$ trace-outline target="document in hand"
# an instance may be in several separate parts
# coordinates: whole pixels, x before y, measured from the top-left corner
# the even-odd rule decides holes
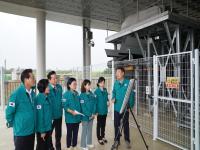
[[[79,115],[85,116],[85,115],[81,113],[76,110],[75,109],[75,113]]]

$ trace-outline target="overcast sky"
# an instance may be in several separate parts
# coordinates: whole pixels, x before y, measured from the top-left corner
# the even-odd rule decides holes
[[[7,68],[18,68],[16,67],[25,68],[36,68],[36,20],[33,18],[19,16],[3,13],[0,12],[0,66],[3,65],[5,58],[7,63]],[[68,69],[79,66],[82,66],[82,27],[55,22],[47,21],[46,24],[46,61],[47,69]],[[106,62],[112,58],[107,58],[104,49],[107,48],[113,48],[113,44],[106,44],[105,39],[107,35],[107,30],[102,30],[92,29],[93,33],[94,43],[95,41],[95,47],[91,49],[92,57],[92,64],[99,64],[108,63]],[[108,31],[109,35],[116,33],[114,32]]]

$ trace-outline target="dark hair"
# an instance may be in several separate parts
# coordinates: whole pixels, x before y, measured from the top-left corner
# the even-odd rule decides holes
[[[91,83],[91,81],[87,79],[85,79],[82,83],[81,88],[81,92],[83,92],[81,93],[86,92],[85,86],[88,84],[90,85]]]
[[[67,89],[70,90],[70,86],[74,80],[75,81],[77,80],[74,78],[69,78],[67,82]]]
[[[49,83],[48,79],[42,79],[38,82],[37,87],[37,88],[40,93],[44,93],[46,88],[47,88]]]
[[[124,73],[125,73],[125,69],[122,67],[117,67],[116,70],[120,70]]]
[[[51,80],[51,75],[53,75],[57,73],[54,71],[50,71],[47,76],[48,79]]]
[[[23,72],[21,74],[21,82],[23,82],[24,84],[25,79],[29,79],[30,77],[30,73],[33,73],[32,69],[27,69],[23,70]]]
[[[99,77],[97,85],[99,88],[99,83],[103,82],[104,81],[105,83],[105,78],[103,77]]]

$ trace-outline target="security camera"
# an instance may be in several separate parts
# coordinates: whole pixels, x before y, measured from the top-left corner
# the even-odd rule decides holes
[[[88,43],[90,47],[94,47],[95,45],[94,41],[89,41]]]

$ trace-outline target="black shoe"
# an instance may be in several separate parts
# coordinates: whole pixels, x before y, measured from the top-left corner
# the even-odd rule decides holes
[[[104,144],[103,140],[98,140],[98,142],[100,145],[104,145]]]
[[[104,138],[101,140],[105,143],[109,142]]]
[[[131,149],[131,145],[129,141],[125,141],[126,145],[127,150],[128,149]]]
[[[119,141],[115,141],[111,148],[111,150],[117,150],[120,144],[120,142]]]

